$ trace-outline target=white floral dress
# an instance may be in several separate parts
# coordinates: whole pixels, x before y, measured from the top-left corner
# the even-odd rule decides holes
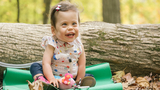
[[[71,73],[73,76],[74,79],[77,75],[78,70],[78,66],[77,62],[79,57],[80,57],[82,50],[81,44],[82,45],[80,38],[78,37],[72,42],[64,42],[60,40],[54,36],[46,36],[44,37],[43,37],[41,46],[45,49],[45,48],[47,45],[48,44],[54,47],[55,49],[52,60],[51,61],[51,65],[53,73],[55,76],[59,76],[63,77],[66,73]]]

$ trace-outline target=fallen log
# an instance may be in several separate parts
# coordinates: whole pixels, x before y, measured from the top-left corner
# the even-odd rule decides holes
[[[113,24],[98,22],[90,22],[82,24],[81,29],[83,30],[82,34],[82,38],[84,43],[86,53],[88,62],[86,63],[93,64],[104,62],[109,62],[111,67],[111,69],[114,73],[114,71],[122,70],[126,68],[125,72],[131,72],[133,76],[134,75],[146,75],[152,73],[160,74],[160,24],[151,24],[131,25]]]
[[[151,24],[131,25],[113,24],[101,22],[86,22],[81,24],[80,28],[81,38],[84,45],[87,59],[87,65],[91,65],[105,62],[109,62],[111,67],[112,72],[125,69],[126,72],[131,72],[133,76],[134,75],[144,75],[148,74],[152,72],[153,73],[160,74],[160,24]],[[40,47],[42,37],[47,35],[51,35],[50,26],[49,24],[39,25],[35,24],[13,23],[0,23],[0,62],[10,63],[15,64],[21,64],[34,62],[42,60],[44,49]],[[2,73],[3,68],[1,68],[0,72]]]

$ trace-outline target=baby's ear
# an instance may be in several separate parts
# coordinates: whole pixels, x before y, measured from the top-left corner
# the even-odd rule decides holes
[[[51,26],[51,31],[54,36],[55,34],[55,27],[53,26]]]

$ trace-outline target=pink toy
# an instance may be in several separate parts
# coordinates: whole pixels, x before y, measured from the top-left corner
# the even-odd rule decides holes
[[[68,73],[67,74],[66,72],[65,77],[61,78],[59,81],[59,85],[60,89],[69,89],[75,86],[76,86],[76,84],[74,80],[72,75]]]

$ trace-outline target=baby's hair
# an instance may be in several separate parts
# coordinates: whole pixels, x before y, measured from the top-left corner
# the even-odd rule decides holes
[[[61,11],[63,12],[71,10],[77,12],[78,14],[78,20],[80,24],[80,19],[78,10],[76,5],[69,3],[71,2],[65,1],[63,1],[59,3],[51,8],[51,16],[50,14],[51,21],[51,25],[55,27],[56,29],[56,17],[55,13]],[[59,9],[58,10],[55,8],[59,7]]]

